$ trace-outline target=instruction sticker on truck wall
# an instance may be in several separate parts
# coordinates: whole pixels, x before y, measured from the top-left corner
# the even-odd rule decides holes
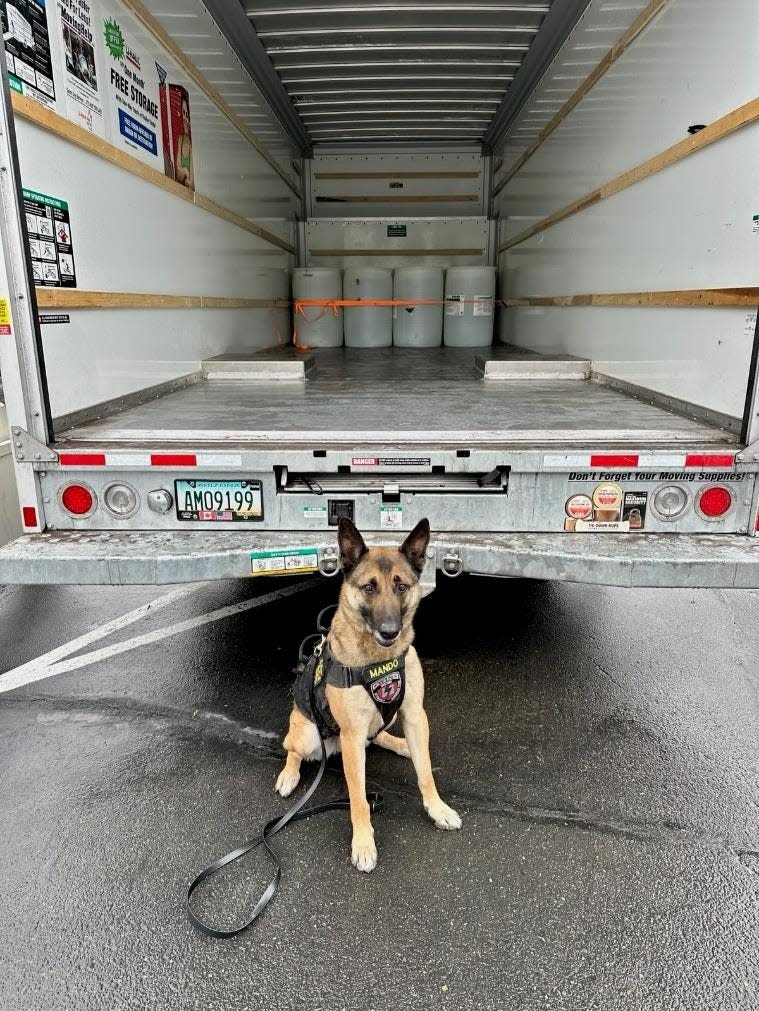
[[[22,190],[35,286],[77,287],[68,202],[61,199],[30,190]]]
[[[251,576],[265,575],[276,575],[297,574],[316,571],[318,567],[318,549],[314,547],[304,547],[300,548],[286,548],[278,550],[258,551],[250,553]]]

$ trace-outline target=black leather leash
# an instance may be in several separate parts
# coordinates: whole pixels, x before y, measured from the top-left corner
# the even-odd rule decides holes
[[[285,814],[266,823],[261,833],[219,858],[200,872],[189,885],[186,899],[188,916],[193,926],[206,936],[217,939],[229,939],[237,936],[250,927],[272,900],[280,884],[282,873],[280,858],[268,841],[289,823],[301,820],[316,814],[338,810],[349,810],[350,803],[347,796],[335,801],[309,807],[304,807],[318,788],[326,767],[327,757],[324,739],[320,732],[321,757],[320,764],[314,779],[305,793]],[[199,885],[223,868],[262,844],[275,868],[274,875],[255,904],[249,918],[239,926],[229,929],[216,928],[203,921],[192,909],[191,897]],[[332,606],[321,610],[317,620],[318,634],[307,637],[301,644],[298,654],[302,663],[305,657],[303,646],[312,639],[322,639],[330,627],[324,627],[322,617]],[[381,810],[383,803],[382,794],[373,791],[366,796],[372,813]]]

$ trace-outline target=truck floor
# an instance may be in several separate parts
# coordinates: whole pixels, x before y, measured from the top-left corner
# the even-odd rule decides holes
[[[500,348],[441,349],[324,349],[313,354],[315,365],[304,382],[252,378],[243,371],[233,378],[209,378],[166,395],[69,429],[60,436],[67,440],[144,442],[159,441],[320,442],[362,441],[453,442],[569,443],[593,440],[609,443],[675,443],[734,442],[730,434],[634,397],[596,381],[577,379],[548,379],[484,380],[476,367],[477,357],[507,358]],[[261,356],[247,356],[252,365]]]

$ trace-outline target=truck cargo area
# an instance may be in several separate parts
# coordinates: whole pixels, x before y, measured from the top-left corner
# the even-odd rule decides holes
[[[35,37],[2,9],[6,55],[0,116],[1,277],[0,356],[24,537],[0,550],[0,580],[165,581],[340,570],[335,536],[341,517],[388,544],[426,518],[434,534],[424,579],[464,572],[640,585],[759,585],[759,351],[757,261],[758,8],[754,0],[718,5],[696,0],[557,0],[390,4],[239,0],[92,0],[81,12],[87,45],[77,59],[62,4],[42,6]],[[42,63],[23,40],[50,38]]]
[[[202,377],[182,388],[59,432],[59,443],[200,443],[204,442],[350,444],[523,444],[683,444],[737,444],[735,435],[610,386],[592,374],[590,361],[575,358],[519,353],[503,348],[463,349],[442,347],[433,349],[324,349],[314,352],[278,351],[221,355],[203,363]]]

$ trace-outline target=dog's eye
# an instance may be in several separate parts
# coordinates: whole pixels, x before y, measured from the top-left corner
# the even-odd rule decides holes
[[[375,588],[373,584],[369,583],[364,585],[362,589],[363,589],[365,593],[369,594],[373,593]]]
[[[406,584],[399,582],[397,585],[397,589],[399,593],[405,593],[408,588]]]

